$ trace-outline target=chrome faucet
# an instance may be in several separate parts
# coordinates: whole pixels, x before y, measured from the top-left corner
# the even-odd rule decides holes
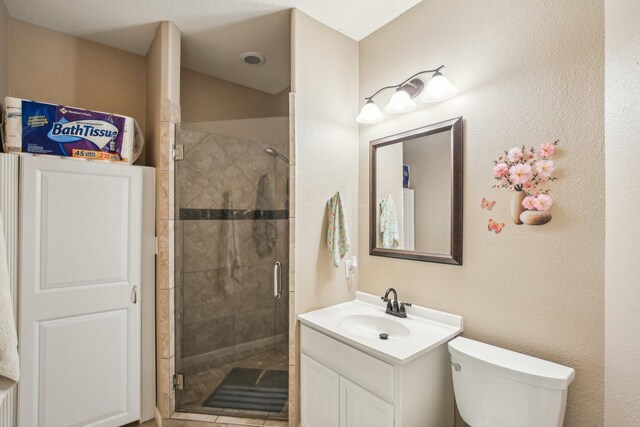
[[[402,318],[407,318],[406,310],[406,306],[410,307],[413,304],[404,302],[399,302],[397,296],[397,291],[393,288],[389,288],[381,298],[383,301],[387,302],[386,310],[386,314]],[[390,293],[393,293],[393,300],[389,299],[388,297]]]

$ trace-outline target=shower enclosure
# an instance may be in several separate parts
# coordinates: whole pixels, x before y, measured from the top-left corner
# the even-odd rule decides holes
[[[183,147],[183,158],[175,163],[176,236],[175,249],[175,320],[176,372],[182,375],[176,394],[176,411],[249,417],[286,419],[288,411],[288,359],[289,163],[288,117],[267,118],[191,123],[183,123],[176,133],[176,144]]]

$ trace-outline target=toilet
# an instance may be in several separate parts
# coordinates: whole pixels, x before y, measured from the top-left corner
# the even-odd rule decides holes
[[[562,427],[566,406],[567,390],[575,375],[575,369],[462,337],[458,337],[448,343],[451,362],[455,399],[460,413],[465,422],[472,427]]]

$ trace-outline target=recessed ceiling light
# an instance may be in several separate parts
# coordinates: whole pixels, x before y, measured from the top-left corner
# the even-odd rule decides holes
[[[265,63],[265,57],[261,54],[257,52],[246,52],[241,55],[241,59],[242,59],[244,63],[249,64],[247,65],[257,66],[261,65]]]

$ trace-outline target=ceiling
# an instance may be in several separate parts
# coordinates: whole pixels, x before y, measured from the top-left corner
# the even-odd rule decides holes
[[[298,8],[315,19],[357,41],[362,39],[422,0],[108,0],[66,0],[62,1],[40,0],[5,0],[10,15],[17,19],[141,55],[146,55],[159,21],[170,20],[180,28],[182,33],[182,65],[187,68],[273,94],[278,93],[287,88],[290,82],[290,39],[289,8]],[[254,67],[244,64],[239,57],[245,51],[258,51],[266,57],[265,65]]]

